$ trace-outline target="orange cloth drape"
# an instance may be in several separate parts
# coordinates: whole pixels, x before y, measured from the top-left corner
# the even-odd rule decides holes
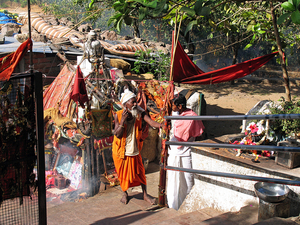
[[[15,68],[18,64],[19,62],[27,52],[28,50],[32,49],[32,40],[30,39],[28,39],[20,45],[16,51],[4,57],[0,58],[0,81],[2,81],[9,80]]]
[[[118,178],[120,182],[120,185],[123,191],[127,191],[129,187],[133,187],[138,186],[142,184],[146,184],[146,180],[145,171],[142,160],[141,154],[140,154],[136,156],[127,156],[126,155],[124,159],[119,158],[117,155],[113,154],[113,158],[115,166],[116,171],[118,175]]]
[[[114,136],[113,146],[112,150],[114,163],[115,167],[122,190],[125,191],[130,187],[139,186],[141,183],[146,185],[146,180],[145,171],[142,160],[141,154],[134,156],[125,156],[126,132],[126,124],[124,124],[125,128],[124,129],[122,138],[118,138]],[[136,134],[136,138],[139,151],[142,151],[143,142],[141,138],[142,134],[142,119],[137,119],[135,124]],[[121,110],[116,112],[119,122],[121,119],[123,110]]]

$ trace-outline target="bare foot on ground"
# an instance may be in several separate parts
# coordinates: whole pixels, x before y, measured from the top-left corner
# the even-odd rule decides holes
[[[153,198],[146,194],[145,196],[144,194],[144,200],[148,202],[152,205],[155,205],[156,203],[156,198]]]
[[[120,201],[121,202],[124,204],[127,204],[128,202],[128,193],[124,192],[124,193]]]

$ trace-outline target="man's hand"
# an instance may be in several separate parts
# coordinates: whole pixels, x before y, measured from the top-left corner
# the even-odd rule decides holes
[[[132,117],[131,113],[126,109],[128,108],[124,109],[122,115],[120,123],[122,125],[124,125],[124,123],[131,115]]]

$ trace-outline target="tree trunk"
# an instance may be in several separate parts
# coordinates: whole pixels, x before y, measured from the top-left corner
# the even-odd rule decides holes
[[[232,64],[233,65],[237,63],[237,59],[239,44],[234,44],[236,45],[233,45],[232,49],[233,53]],[[235,40],[235,36],[233,34],[231,42],[233,43],[238,40],[239,40],[239,38],[238,36]],[[233,80],[229,83],[232,85],[234,84],[234,80]]]
[[[272,2],[270,2],[271,8],[271,12],[273,25],[274,29],[274,33],[276,40],[277,45],[280,57],[280,61],[282,70],[283,72],[284,84],[286,93],[286,97],[288,101],[291,101],[290,86],[289,78],[285,62],[284,58],[284,54],[282,50],[281,42],[280,37],[278,31],[277,23],[277,19],[275,14],[275,10]]]
[[[140,38],[140,35],[138,22],[135,18],[133,22],[134,36],[136,38]]]

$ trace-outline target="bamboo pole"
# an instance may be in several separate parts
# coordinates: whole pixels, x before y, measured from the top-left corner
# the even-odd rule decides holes
[[[172,47],[174,43],[175,44],[174,42],[173,44],[173,39],[175,43],[175,36],[177,33],[177,23],[178,11],[176,11],[176,15],[175,22],[174,31],[172,35]],[[173,48],[172,51],[173,49],[172,54],[171,64],[170,73],[170,81],[172,81],[173,77],[173,68],[174,58],[174,54],[175,52]]]
[[[175,33],[174,40],[175,40],[173,49],[172,58],[170,73],[170,81],[174,80],[173,79],[173,72],[174,62],[175,54],[176,50],[179,37],[180,29],[183,17],[183,14],[181,14],[181,16],[179,24],[177,34],[176,32],[176,28],[174,32]]]

